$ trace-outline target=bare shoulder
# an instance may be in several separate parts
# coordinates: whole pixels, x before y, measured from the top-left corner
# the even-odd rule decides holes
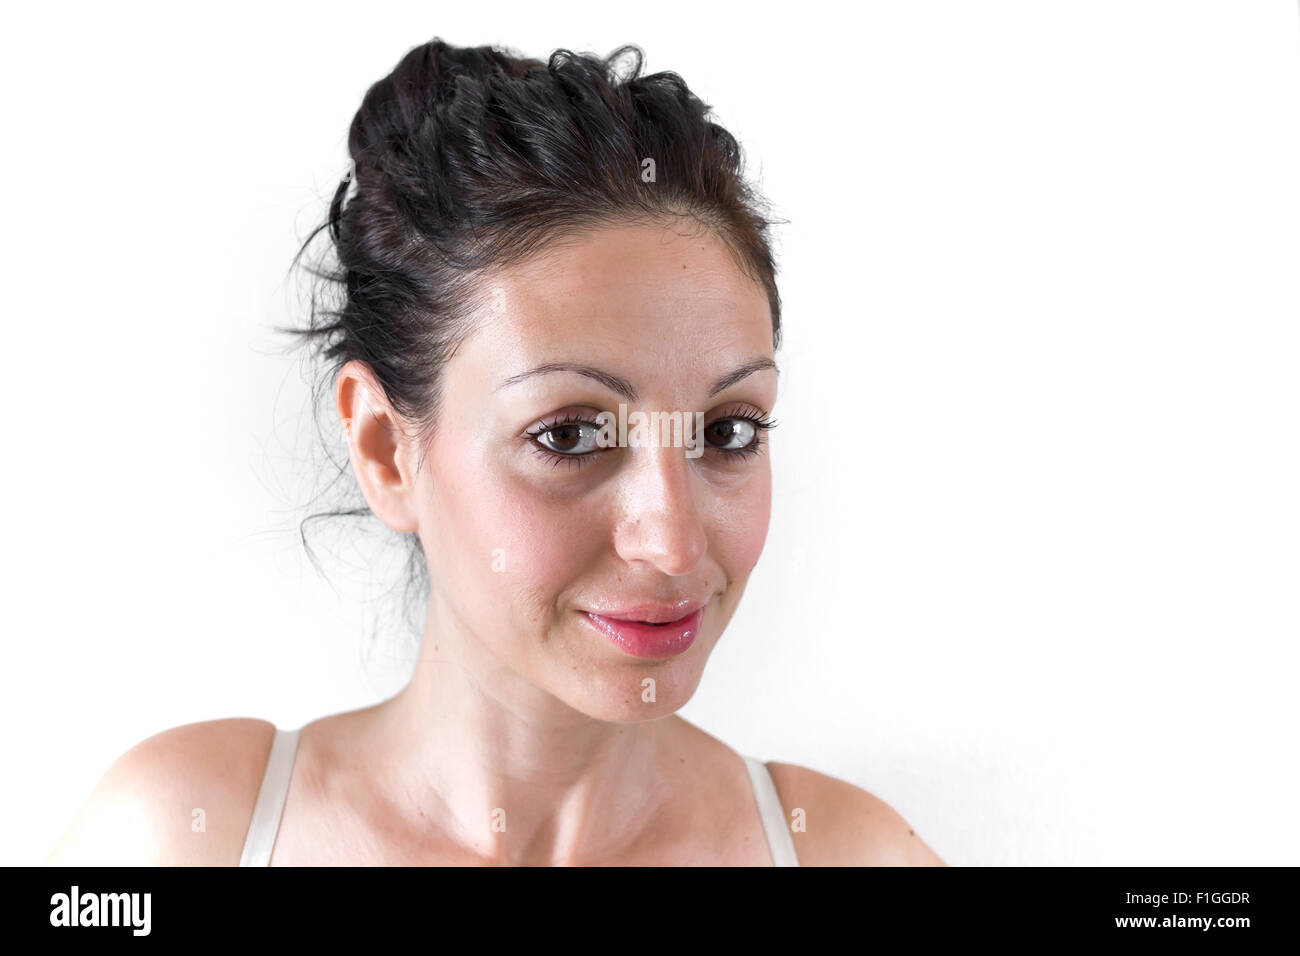
[[[767,765],[787,816],[802,808],[805,829],[792,832],[797,856],[802,866],[947,866],[900,814],[882,800],[855,785],[801,766],[774,762]]]
[[[270,722],[251,718],[232,718],[181,725],[151,736],[119,756],[101,778],[56,849],[46,861],[47,865],[237,865],[276,727]]]

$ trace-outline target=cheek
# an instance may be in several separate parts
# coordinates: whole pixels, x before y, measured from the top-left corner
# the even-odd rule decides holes
[[[430,493],[425,497],[427,512],[420,523],[432,531],[430,567],[437,582],[441,582],[450,600],[472,618],[529,618],[541,625],[566,587],[581,576],[599,539],[590,511],[583,511],[573,498],[557,500],[543,494],[515,474],[490,461],[478,460],[472,466],[453,469],[434,462]]]
[[[764,466],[737,492],[717,496],[711,512],[711,539],[715,556],[733,582],[744,581],[757,563],[764,547],[770,520],[771,496],[771,471]]]

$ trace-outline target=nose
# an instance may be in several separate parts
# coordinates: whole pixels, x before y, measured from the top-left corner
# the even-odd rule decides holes
[[[699,500],[700,484],[693,475],[690,462],[681,447],[643,447],[635,450],[636,463],[629,466],[621,488],[622,512],[615,536],[616,550],[626,562],[648,562],[664,573],[675,576],[685,575],[696,569],[707,551],[707,535]]]

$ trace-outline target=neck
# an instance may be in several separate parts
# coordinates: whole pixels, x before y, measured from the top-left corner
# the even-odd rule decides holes
[[[411,815],[447,821],[447,830],[465,849],[489,862],[557,865],[611,857],[635,845],[667,802],[667,782],[657,763],[667,738],[681,722],[676,716],[634,723],[604,722],[577,711],[501,663],[453,614],[445,603],[432,598],[413,678],[403,691],[374,709],[367,742],[374,764],[395,777],[391,792],[406,795]]]

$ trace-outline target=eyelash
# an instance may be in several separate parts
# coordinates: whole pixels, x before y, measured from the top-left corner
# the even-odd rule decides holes
[[[574,414],[567,414],[526,433],[523,437],[535,453],[544,460],[549,460],[554,468],[562,462],[573,470],[579,469],[598,455],[601,451],[589,452],[576,455],[564,455],[553,451],[538,443],[537,437],[565,425],[584,424],[599,429],[602,423]],[[777,421],[758,412],[743,412],[721,417],[707,424],[711,425],[727,421],[745,421],[757,428],[753,444],[740,449],[724,449],[709,445],[710,450],[724,454],[736,462],[760,454],[766,443],[764,433],[778,425]]]

